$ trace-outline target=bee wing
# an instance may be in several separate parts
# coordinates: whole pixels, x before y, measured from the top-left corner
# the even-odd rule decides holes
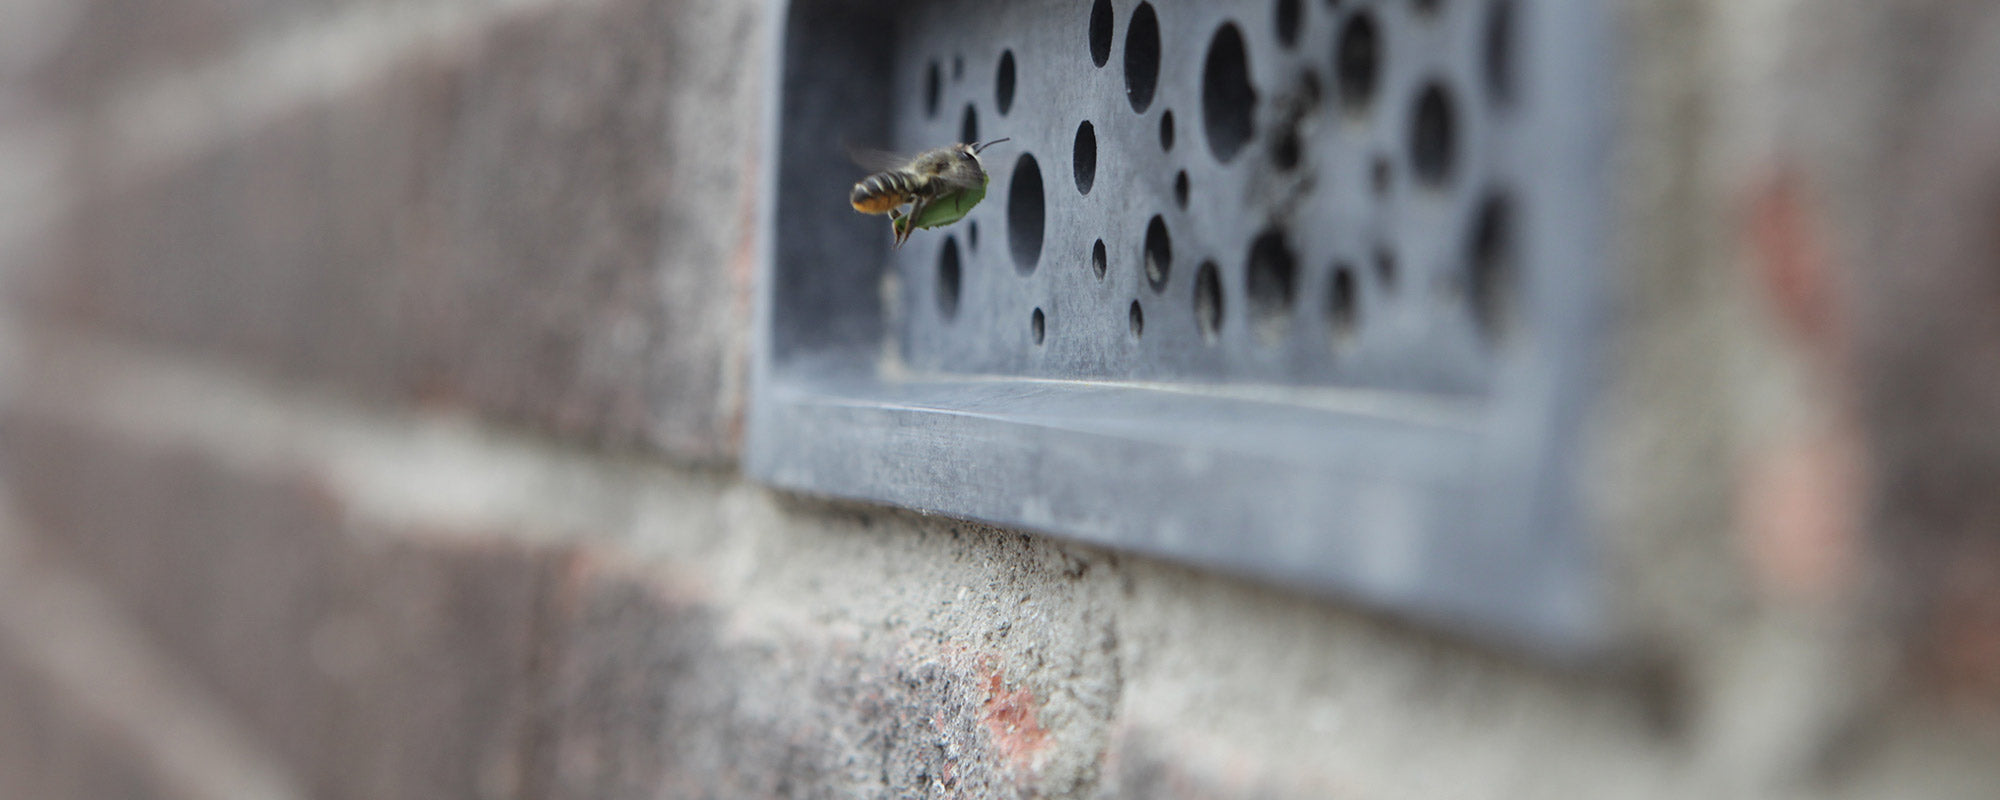
[[[850,160],[867,172],[874,173],[904,168],[914,159],[910,156],[889,151],[858,147],[849,145],[844,148]]]

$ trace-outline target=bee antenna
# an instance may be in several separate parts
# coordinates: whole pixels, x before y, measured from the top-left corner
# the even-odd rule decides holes
[[[973,151],[976,155],[981,152],[986,148],[999,143],[1010,141],[1012,137],[1003,138],[989,141],[982,144],[978,144],[973,147]]]

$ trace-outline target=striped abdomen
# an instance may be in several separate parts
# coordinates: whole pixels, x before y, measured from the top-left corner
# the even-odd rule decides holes
[[[870,214],[886,213],[908,202],[920,193],[926,181],[910,172],[899,170],[893,170],[874,174],[855,184],[850,197],[851,204],[858,211]]]

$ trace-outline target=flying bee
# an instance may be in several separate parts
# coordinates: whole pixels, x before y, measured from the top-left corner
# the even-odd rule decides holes
[[[968,214],[985,196],[989,179],[977,155],[986,148],[1009,139],[1003,138],[980,144],[963,143],[925,151],[897,167],[884,169],[857,182],[851,191],[850,202],[857,211],[869,214],[889,214],[895,246],[900,247],[915,229],[940,227],[956,222]]]

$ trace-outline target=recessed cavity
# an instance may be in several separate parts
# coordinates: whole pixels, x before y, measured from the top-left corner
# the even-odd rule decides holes
[[[1144,273],[1149,286],[1156,292],[1165,290],[1171,270],[1172,260],[1171,242],[1163,217],[1156,215],[1151,218],[1147,228],[1144,241]]]
[[[1171,151],[1175,142],[1176,135],[1174,115],[1170,109],[1162,113],[1159,130],[1159,140],[1163,151]]]
[[[1244,38],[1235,24],[1229,22],[1217,30],[1209,43],[1203,71],[1202,88],[1203,123],[1211,152],[1220,162],[1228,163],[1249,143],[1254,131],[1253,112],[1257,102],[1257,95],[1249,80],[1248,56]]]
[[[1303,11],[1302,0],[1278,0],[1274,11],[1275,33],[1280,44],[1288,48],[1296,46],[1298,40]]]
[[[1393,251],[1385,247],[1377,250],[1374,256],[1374,265],[1376,281],[1385,290],[1393,290],[1399,279],[1399,267],[1397,257]]]
[[[1043,182],[1037,161],[1032,155],[1023,153],[1017,161],[1009,184],[1007,208],[1008,232],[1010,251],[1018,269],[1024,273],[1033,271],[1037,265],[1043,242],[1046,201]]]
[[[1100,280],[1106,277],[1108,270],[1108,254],[1106,245],[1102,239],[1097,239],[1093,245],[1091,259],[1092,267],[1095,277]]]
[[[979,228],[977,220],[969,220],[967,223],[967,229],[968,249],[977,251],[979,238]]]
[[[1094,66],[1103,67],[1108,61],[1113,42],[1114,30],[1114,14],[1110,0],[1096,0],[1091,11],[1088,30],[1089,50]]]
[[[1414,0],[1414,5],[1419,12],[1428,15],[1436,15],[1443,5],[1443,0]]]
[[[924,88],[924,105],[926,118],[935,118],[938,112],[941,94],[941,73],[939,63],[932,60],[926,70]]]
[[[1496,102],[1503,104],[1511,102],[1516,92],[1515,41],[1515,10],[1513,0],[1497,0],[1490,9],[1485,32],[1484,53],[1484,69],[1489,93]]]
[[[952,63],[952,78],[954,81],[962,79],[964,74],[964,59],[962,55],[954,55]]]
[[[1359,308],[1357,283],[1354,270],[1349,264],[1335,264],[1329,285],[1325,312],[1331,338],[1336,346],[1345,346],[1354,340],[1359,328]]]
[[[1363,10],[1349,18],[1342,28],[1338,38],[1335,55],[1335,76],[1342,106],[1352,112],[1364,112],[1373,101],[1380,78],[1382,54],[1380,35],[1372,14]]]
[[[1142,308],[1139,300],[1133,300],[1130,305],[1128,315],[1129,329],[1133,338],[1139,338],[1143,335],[1144,319]]]
[[[979,130],[977,113],[974,105],[969,103],[966,107],[962,116],[961,126],[960,141],[966,143],[979,143]]]
[[[1451,178],[1456,165],[1458,142],[1456,115],[1450,97],[1441,83],[1432,80],[1420,91],[1410,125],[1408,145],[1412,171],[1419,180],[1434,187],[1441,186]]]
[[[1370,171],[1371,186],[1376,195],[1387,195],[1392,187],[1393,169],[1389,159],[1385,156],[1378,155],[1372,159]]]
[[[1290,320],[1297,277],[1296,258],[1282,231],[1267,230],[1254,239],[1249,253],[1245,277],[1245,290],[1250,322],[1264,343],[1274,343],[1282,339]]]
[[[939,251],[935,297],[940,317],[949,321],[955,317],[959,302],[962,273],[960,252],[955,238],[947,234]]]
[[[996,106],[999,113],[1005,116],[1010,110],[1014,99],[1016,86],[1016,63],[1012,50],[1004,50],[1001,55],[996,73],[995,92]]]
[[[1474,317],[1483,335],[1491,342],[1505,341],[1516,326],[1518,298],[1518,273],[1515,231],[1516,221],[1511,202],[1505,196],[1495,195],[1482,202],[1469,243],[1467,280]]]
[[[1204,261],[1197,270],[1193,303],[1197,326],[1205,342],[1214,343],[1219,337],[1223,321],[1224,307],[1220,278],[1217,266],[1211,261]]]
[[[1031,317],[1031,333],[1034,344],[1038,346],[1044,344],[1046,333],[1046,325],[1044,312],[1039,308],[1034,308]]]
[[[1282,170],[1288,171],[1297,167],[1301,161],[1303,148],[1301,137],[1296,124],[1287,124],[1281,131],[1271,146],[1271,156],[1273,164]]]
[[[1183,170],[1177,173],[1174,181],[1173,190],[1176,205],[1182,209],[1186,209],[1189,203],[1191,190],[1189,177],[1187,171]]]
[[[1097,155],[1097,146],[1093,125],[1085,120],[1078,126],[1073,146],[1073,167],[1075,183],[1080,194],[1088,195],[1094,183]]]
[[[1141,3],[1135,10],[1128,26],[1124,58],[1124,66],[1128,100],[1134,112],[1143,112],[1151,104],[1157,85],[1161,54],[1160,32],[1156,13],[1150,3]]]

